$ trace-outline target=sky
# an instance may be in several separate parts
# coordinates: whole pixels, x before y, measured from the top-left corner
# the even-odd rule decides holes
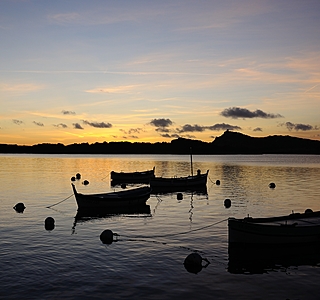
[[[179,137],[194,139],[210,142],[228,129],[255,137],[263,137],[271,135],[285,135],[320,140],[320,0],[314,0],[173,0],[154,1],[150,0],[0,0],[0,143],[24,145],[43,143],[60,143],[64,144],[120,141],[141,142],[168,142]]]

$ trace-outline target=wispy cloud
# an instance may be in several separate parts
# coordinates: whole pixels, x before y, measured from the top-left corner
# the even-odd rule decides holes
[[[39,122],[33,121],[34,124],[38,126],[42,127],[45,125],[43,123]]]
[[[70,111],[62,110],[61,114],[62,113],[64,115],[74,115],[77,114],[73,111]]]
[[[72,124],[74,128],[75,129],[79,129],[83,130],[84,128],[78,123],[74,123]]]
[[[17,125],[22,125],[24,122],[20,120],[14,119],[13,118],[12,122]]]
[[[83,124],[91,126],[97,128],[111,128],[112,126],[112,124],[111,123],[99,122],[90,122],[86,120],[83,120]]]

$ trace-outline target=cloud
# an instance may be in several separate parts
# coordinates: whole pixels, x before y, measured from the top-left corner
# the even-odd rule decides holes
[[[72,111],[68,111],[62,110],[61,113],[65,115],[75,115],[76,113]]]
[[[85,129],[78,123],[73,123],[74,129]]]
[[[132,128],[127,131],[123,129],[121,129],[119,130],[125,133],[125,134],[132,135],[134,133],[138,134],[144,131],[142,128]],[[132,137],[134,137],[133,135]]]
[[[39,122],[33,121],[34,124],[38,126],[42,127],[45,125],[43,123]]]
[[[111,128],[112,126],[112,124],[103,122],[91,122],[84,120],[83,119],[83,123],[90,126],[97,128]]]
[[[20,120],[14,119],[12,120],[14,124],[19,125],[23,124],[24,122]]]
[[[161,119],[155,119],[151,120],[150,124],[156,127],[161,127],[163,128],[171,126],[174,123],[169,119],[159,118]]]
[[[52,125],[56,127],[66,128],[69,127],[65,124],[61,123],[60,124]]]
[[[264,112],[261,110],[251,111],[247,109],[243,108],[235,107],[231,107],[233,108],[228,108],[222,111],[220,114],[225,117],[230,117],[235,119],[240,118],[261,118],[268,119],[279,118],[283,117],[282,115],[278,114],[272,114]]]
[[[252,130],[256,132],[258,131],[262,132],[263,131],[262,128],[258,127]]]
[[[207,126],[193,125],[187,124],[183,126],[182,127],[181,129],[177,129],[177,130],[179,133],[188,132],[202,132],[206,130],[217,131],[230,129],[228,130],[241,130],[241,127],[233,125],[223,123],[217,124],[211,126]]]
[[[180,135],[176,134],[171,134],[165,133],[167,134],[161,134],[161,137],[168,138],[177,138],[182,137]]]
[[[280,126],[286,126],[289,131],[295,130],[296,131],[300,131],[298,130],[304,131],[317,130],[318,128],[317,126],[313,126],[308,124],[296,124],[289,122],[284,123],[280,124]]]

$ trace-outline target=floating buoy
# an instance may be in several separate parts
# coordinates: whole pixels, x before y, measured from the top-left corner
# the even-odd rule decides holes
[[[24,209],[26,208],[24,204],[22,203],[17,203],[13,208],[17,211],[15,212],[22,213],[23,213]]]
[[[231,200],[229,199],[225,199],[224,201],[224,205],[226,208],[230,208],[231,206]]]
[[[47,217],[45,220],[45,229],[50,231],[54,229],[55,225],[55,221],[54,218],[50,217]]]
[[[220,180],[216,180],[216,185],[220,185]]]
[[[83,183],[83,185],[88,185],[89,183],[89,181],[88,180],[84,180]]]
[[[188,272],[196,274],[202,270],[202,256],[197,253],[191,253],[186,257],[184,261],[184,265],[186,269]]]
[[[76,179],[74,175],[72,178],[71,176],[71,181],[75,181]]]
[[[305,210],[305,213],[313,213],[313,210],[308,208],[308,209]]]
[[[270,189],[271,188],[275,188],[276,187],[275,182],[274,184],[273,182],[269,184]]]
[[[81,177],[81,174],[79,173],[76,174],[76,178],[78,181]]]
[[[111,230],[107,229],[108,230],[104,230],[100,235],[100,240],[105,244],[111,244],[113,241],[113,232]]]
[[[183,194],[181,193],[177,193],[177,200],[182,200],[183,198]]]
[[[122,183],[121,186],[122,189],[125,189],[126,188],[126,184],[124,183]]]

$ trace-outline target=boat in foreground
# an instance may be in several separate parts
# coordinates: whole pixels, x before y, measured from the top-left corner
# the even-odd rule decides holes
[[[262,218],[257,218],[247,217],[243,219],[229,218],[228,221],[229,246],[240,245],[262,245],[286,245],[314,243],[320,242],[320,211],[314,212],[310,210],[307,210],[303,213],[295,213],[285,216]]]
[[[142,171],[130,172],[119,172],[111,171],[110,176],[110,177],[112,181],[112,185],[115,185],[123,183],[149,183],[150,179],[154,177],[155,175],[155,167],[151,170]]]
[[[205,187],[207,183],[207,179],[209,170],[208,169],[206,173],[201,174],[201,170],[198,170],[197,175],[184,177],[173,177],[169,178],[163,177],[155,177],[151,179],[150,180],[150,185],[153,191],[154,190],[159,190],[162,188],[166,188],[166,189],[170,188],[172,189],[183,188],[202,187],[200,186]]]
[[[151,188],[147,186],[131,189],[112,192],[107,193],[93,194],[86,194],[78,193],[74,184],[72,183],[73,190],[79,210],[88,209],[88,210],[100,208],[103,209],[121,207],[126,207],[144,205],[149,198],[151,192]]]

